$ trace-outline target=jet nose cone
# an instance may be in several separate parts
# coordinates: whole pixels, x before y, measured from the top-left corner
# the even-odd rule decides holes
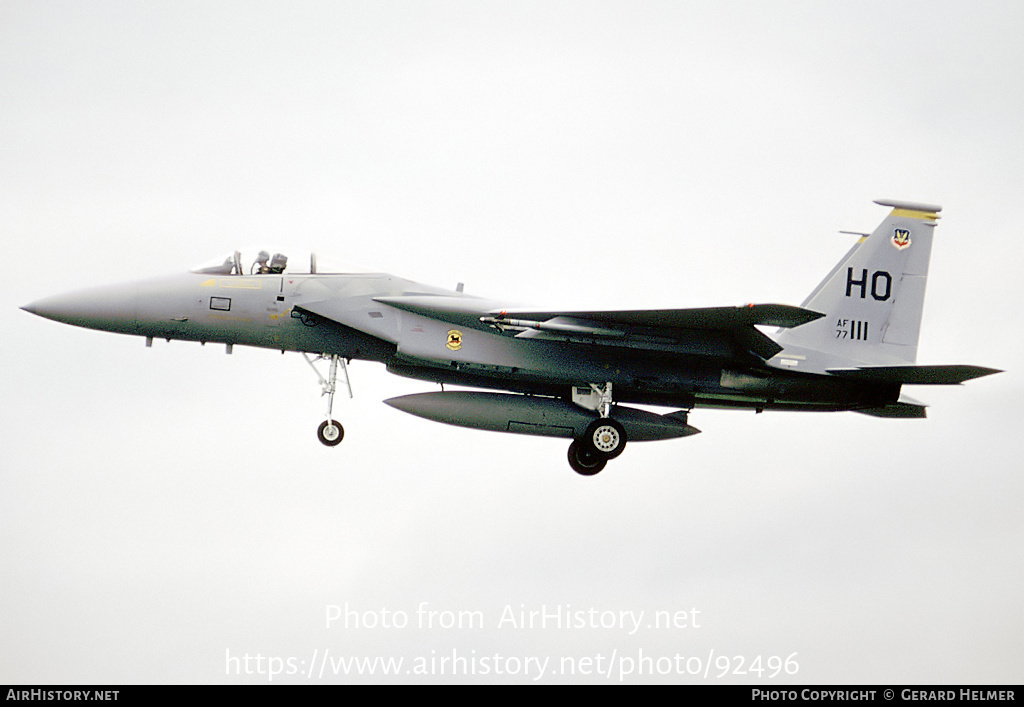
[[[59,321],[66,321],[66,317],[62,316],[66,308],[63,306],[62,297],[50,297],[31,302],[21,307],[22,310],[29,312],[38,316]]]
[[[52,320],[84,327],[112,331],[130,333],[136,328],[136,287],[120,285],[63,294],[34,301],[20,307],[25,311]]]

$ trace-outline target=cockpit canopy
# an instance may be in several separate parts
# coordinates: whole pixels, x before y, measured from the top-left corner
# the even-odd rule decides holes
[[[354,273],[371,272],[364,268],[343,264],[329,258],[320,258],[314,252],[291,249],[259,248],[252,248],[239,251],[203,263],[190,270],[195,273],[205,274],[232,275],[343,273]]]

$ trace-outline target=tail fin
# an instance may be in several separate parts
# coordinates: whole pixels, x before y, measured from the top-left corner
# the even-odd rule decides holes
[[[801,306],[827,315],[820,320],[782,332],[775,339],[787,349],[806,349],[826,355],[813,367],[833,367],[838,361],[869,365],[894,365],[915,363],[933,234],[941,207],[931,205],[879,199],[876,203],[893,209],[874,232],[859,241],[812,292]]]

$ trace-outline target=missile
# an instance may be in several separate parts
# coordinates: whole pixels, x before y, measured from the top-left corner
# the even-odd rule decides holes
[[[574,319],[562,317],[556,317],[547,321],[542,321],[518,319],[510,319],[502,317],[480,317],[480,321],[491,325],[500,330],[510,329],[514,330],[525,331],[530,329],[555,332],[562,334],[576,334],[606,337],[624,337],[626,333],[622,331],[572,323]]]
[[[386,404],[404,412],[431,420],[463,427],[531,435],[579,438],[590,423],[598,417],[596,413],[560,399],[526,395],[473,391],[446,391],[406,395],[384,400]],[[614,405],[610,416],[623,425],[629,441],[650,441],[682,437],[697,434],[699,430],[687,424],[687,412],[682,411],[661,415],[638,409]]]

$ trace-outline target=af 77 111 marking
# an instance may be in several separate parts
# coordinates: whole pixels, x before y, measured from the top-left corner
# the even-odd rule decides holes
[[[869,324],[867,321],[839,319],[836,323],[836,338],[860,341],[868,341],[868,336]]]

